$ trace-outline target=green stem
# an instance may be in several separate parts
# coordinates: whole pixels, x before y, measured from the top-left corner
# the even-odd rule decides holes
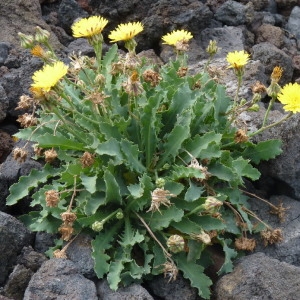
[[[197,207],[188,213],[184,215],[184,217],[188,217],[189,216],[197,213],[201,210],[203,209],[203,205],[201,205]]]
[[[257,131],[250,134],[249,133],[249,137],[251,137],[267,129],[271,128],[280,124],[290,118],[293,114],[293,112],[291,112],[288,114],[280,120],[278,121],[263,127],[262,127],[258,130]]]
[[[276,99],[277,98],[272,97],[271,101],[270,101],[266,112],[264,118],[262,125],[262,127],[264,127],[267,121],[269,114],[270,111]]]

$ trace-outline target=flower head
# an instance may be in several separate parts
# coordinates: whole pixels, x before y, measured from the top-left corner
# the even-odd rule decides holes
[[[73,24],[71,28],[73,33],[73,36],[77,38],[84,37],[88,38],[101,33],[108,22],[108,20],[102,17],[98,16],[92,16],[88,18],[83,18]]]
[[[33,74],[32,78],[34,82],[31,86],[34,88],[40,88],[47,92],[53,87],[57,84],[60,79],[67,74],[68,68],[63,62],[57,61],[59,62],[56,62],[52,65],[45,65],[42,70],[38,70]]]
[[[284,106],[283,108],[287,111],[291,111],[294,113],[300,112],[300,84],[296,83],[292,84],[293,83],[288,83],[290,84],[287,84],[283,87],[278,95],[278,99]]]
[[[237,70],[242,69],[248,62],[250,58],[250,55],[246,52],[243,49],[242,51],[238,51],[230,52],[228,53],[226,58],[229,64],[230,64],[229,68],[233,68]]]
[[[163,36],[162,39],[164,41],[163,44],[167,44],[172,46],[176,46],[177,43],[187,42],[193,37],[191,33],[185,30],[175,30]]]
[[[275,66],[271,74],[271,80],[275,81],[277,84],[278,82],[282,76],[283,70],[284,69],[279,66]]]
[[[129,22],[129,23],[117,25],[119,26],[108,35],[110,36],[108,36],[111,41],[112,42],[123,41],[127,41],[133,39],[136,35],[142,31],[143,31],[143,26],[141,22]]]

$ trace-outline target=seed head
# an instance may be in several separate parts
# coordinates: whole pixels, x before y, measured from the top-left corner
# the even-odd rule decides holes
[[[28,153],[27,151],[22,148],[21,148],[18,147],[13,150],[13,157],[17,162],[22,163],[26,160]]]
[[[57,207],[58,203],[60,199],[59,197],[59,193],[55,190],[49,190],[45,192],[46,201],[46,205],[49,207]]]
[[[256,242],[255,239],[249,239],[244,237],[240,237],[235,240],[235,248],[239,250],[249,251],[253,251],[254,250],[256,246]]]
[[[57,152],[53,149],[49,149],[51,150],[46,150],[44,154],[45,156],[45,160],[47,163],[51,163],[58,157]]]
[[[170,203],[169,197],[173,197],[177,196],[171,193],[167,190],[165,190],[162,188],[156,188],[152,193],[151,191],[151,196],[152,200],[151,201],[151,205],[148,211],[147,212],[151,211],[153,212],[158,211],[160,212],[159,208],[161,204],[167,207],[171,206],[171,201]]]
[[[66,241],[69,241],[71,238],[74,231],[73,227],[69,224],[65,224],[65,223],[61,225],[58,230],[60,231],[58,232],[62,235],[62,239]]]
[[[167,245],[170,251],[174,253],[177,253],[183,251],[185,247],[185,242],[183,237],[179,235],[175,234],[175,235],[170,236],[168,240],[167,241]]]
[[[71,212],[65,212],[61,214],[61,217],[62,219],[65,224],[72,225],[77,218],[76,214]]]
[[[88,152],[84,152],[84,153],[80,159],[81,164],[83,168],[92,166],[94,163],[95,162],[94,155]]]

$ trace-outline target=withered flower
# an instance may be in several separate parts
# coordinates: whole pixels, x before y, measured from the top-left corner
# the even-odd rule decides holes
[[[154,71],[155,70],[148,69],[144,71],[142,75],[144,80],[147,82],[149,82],[152,87],[155,87],[159,82],[162,78],[160,77],[159,73]]]
[[[56,249],[53,253],[53,257],[56,258],[62,258],[66,259],[67,257],[66,252],[63,248],[62,250]]]
[[[283,238],[281,229],[275,229],[273,230],[269,228],[266,229],[260,232],[260,234],[264,242],[265,247],[266,246],[269,244],[271,245],[272,244],[279,243],[283,241]]]
[[[283,207],[283,203],[282,202],[277,206],[272,206],[272,208],[270,212],[272,214],[277,215],[280,221],[280,222],[284,222],[286,214],[286,211],[291,207]]]
[[[217,211],[223,204],[223,202],[219,200],[212,196],[208,196],[206,199],[204,204],[202,205],[205,210],[205,211],[213,213]]]
[[[26,113],[24,114],[19,116],[17,120],[17,122],[19,122],[22,127],[26,128],[28,127],[37,125],[37,118],[36,118],[31,114]]]
[[[235,136],[234,139],[235,143],[242,143],[248,141],[248,137],[246,133],[243,129],[238,129],[236,133],[235,132]]]
[[[57,207],[58,203],[60,199],[59,197],[59,193],[55,190],[49,190],[45,192],[46,200],[45,198],[46,202],[46,205],[49,207]]]
[[[58,156],[57,152],[53,149],[48,149],[50,150],[46,150],[44,154],[45,156],[45,161],[48,163],[52,163]]]
[[[235,248],[239,250],[249,251],[253,251],[254,250],[256,246],[256,242],[255,239],[251,239],[244,237],[240,237],[235,240]]]
[[[196,234],[191,234],[191,238],[201,242],[205,244],[211,244],[211,238],[209,234],[202,230],[200,233]]]
[[[83,168],[92,166],[94,163],[95,162],[94,155],[88,152],[84,152],[84,153],[80,159],[81,164]]]
[[[201,165],[196,158],[192,158],[192,159],[189,165],[188,166],[188,167],[200,170],[203,173],[204,177],[205,178],[197,178],[197,180],[201,182],[208,179],[210,176],[211,178],[211,174],[212,173],[208,172],[208,168],[203,166],[202,167],[202,163]]]
[[[135,96],[140,95],[143,91],[143,87],[139,79],[138,74],[135,70],[129,78],[128,78],[127,82],[123,83],[124,91],[130,95]]]
[[[163,263],[164,271],[163,269],[164,274],[164,278],[169,278],[168,282],[172,281],[171,280],[175,281],[177,277],[178,273],[178,269],[174,263],[174,262],[167,261],[164,265]]]
[[[256,81],[254,85],[251,87],[252,91],[254,94],[257,93],[264,93],[268,90],[267,89],[265,85],[258,81]]]
[[[177,72],[177,74],[179,77],[183,77],[186,76],[188,69],[187,67],[180,67]]]
[[[69,211],[62,213],[61,215],[62,221],[63,219],[64,224],[72,225],[77,218],[76,214],[71,212],[67,212]]]
[[[31,97],[27,95],[24,95],[20,96],[19,100],[18,105],[15,109],[17,110],[22,109],[27,109],[32,108],[32,107],[34,104],[34,99]]]
[[[284,69],[279,66],[275,66],[271,74],[271,80],[277,83],[278,83],[282,76],[283,70]]]
[[[13,150],[13,157],[17,162],[21,163],[25,161],[27,157],[28,153],[25,149],[17,147]]]
[[[67,224],[66,225],[65,223],[61,225],[58,230],[61,235],[62,235],[62,239],[66,241],[69,241],[71,238],[74,231],[73,227],[71,225]]]
[[[157,188],[152,192],[151,193],[151,205],[148,211],[146,212],[153,211],[151,212],[160,211],[159,209],[160,205],[165,205],[163,206],[169,207],[172,205],[169,199],[169,197],[175,197],[177,196],[171,193],[167,190],[165,190],[162,188]]]

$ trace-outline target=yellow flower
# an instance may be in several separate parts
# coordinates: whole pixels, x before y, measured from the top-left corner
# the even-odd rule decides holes
[[[111,41],[112,42],[123,41],[127,41],[133,39],[136,35],[142,31],[143,31],[143,25],[140,23],[142,22],[129,22],[129,23],[117,25],[119,26],[108,35],[110,36],[108,36]]]
[[[296,83],[292,84],[293,83],[288,83],[290,84],[287,84],[283,87],[278,95],[278,100],[285,106],[283,107],[286,111],[290,111],[294,113],[300,112],[300,84]]]
[[[164,41],[163,44],[167,44],[172,46],[176,46],[177,43],[181,42],[185,42],[185,43],[191,39],[193,37],[191,33],[185,30],[175,30],[163,36],[162,39]]]
[[[104,28],[107,24],[108,20],[102,17],[98,16],[94,16],[87,18],[83,18],[80,20],[74,23],[71,28],[73,32],[73,36],[77,38],[84,37],[88,38],[101,33]]]
[[[228,53],[226,58],[229,64],[230,64],[229,68],[233,68],[237,70],[240,69],[241,69],[247,64],[249,59],[250,59],[250,55],[246,52],[243,49],[242,51],[238,51],[230,52]]]
[[[33,81],[32,88],[42,89],[47,92],[53,87],[57,84],[60,79],[67,74],[68,68],[63,62],[59,61],[57,62],[56,62],[52,65],[45,65],[42,70],[39,70],[34,73],[32,77]]]

